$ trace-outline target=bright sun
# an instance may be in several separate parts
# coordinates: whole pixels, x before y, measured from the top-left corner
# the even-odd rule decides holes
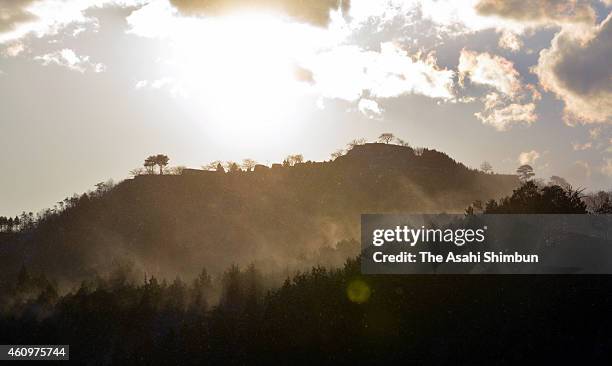
[[[322,31],[310,26],[288,22],[273,16],[250,13],[202,20],[198,19],[177,28],[172,36],[171,56],[168,66],[172,68],[179,88],[187,91],[190,97],[194,97],[210,119],[206,122],[215,124],[219,133],[232,132],[246,133],[252,138],[271,133],[295,113],[296,105],[303,96],[309,93],[310,84],[296,80],[296,73],[300,59],[307,57],[319,47],[323,36]]]

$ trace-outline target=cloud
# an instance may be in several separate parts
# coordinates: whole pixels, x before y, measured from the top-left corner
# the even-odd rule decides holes
[[[475,5],[476,10],[480,15],[489,16],[495,16],[510,19],[517,21],[538,24],[584,23],[591,24],[595,21],[596,15],[594,10],[587,1],[579,0],[539,0],[535,1],[513,0],[481,0]]]
[[[540,157],[540,153],[535,150],[532,150],[528,152],[523,152],[519,154],[518,160],[519,164],[523,165],[528,164],[532,164]]]
[[[340,99],[348,101],[358,101],[365,92],[372,98],[391,98],[409,94],[419,94],[433,98],[450,99],[454,98],[453,91],[453,81],[454,71],[437,67],[437,62],[433,54],[429,54],[423,57],[418,54],[411,57],[408,53],[395,43],[387,42],[380,45],[380,52],[364,50],[356,46],[341,46],[326,52],[319,53],[306,62],[306,66],[312,71],[316,87],[326,98]]]
[[[579,34],[564,29],[556,35],[550,48],[541,51],[538,63],[534,70],[539,77],[540,83],[544,89],[552,92],[565,103],[564,116],[567,123],[572,124],[576,121],[582,123],[612,123],[612,68],[610,63],[612,59],[612,12],[600,25],[595,27],[586,35]]]
[[[501,32],[509,31],[517,35],[531,29],[554,26],[569,27],[580,27],[593,24],[596,18],[596,13],[587,0],[536,0],[532,1],[516,0],[419,0],[409,1],[405,2],[413,5],[423,19],[431,22],[438,34],[453,36],[469,34],[487,29],[495,29]]]
[[[522,47],[523,43],[519,36],[515,33],[507,30],[502,32],[498,42],[498,46],[503,49],[506,49],[515,52],[519,51]]]
[[[594,140],[599,138],[600,134],[601,135],[602,130],[599,126],[598,128],[595,128],[589,129],[589,134],[590,138]]]
[[[5,55],[9,57],[15,57],[22,53],[26,49],[25,45],[21,42],[14,42],[6,47],[3,53]]]
[[[573,150],[576,151],[582,151],[590,149],[592,147],[592,143],[590,142],[588,142],[583,144],[577,143],[572,143]]]
[[[88,24],[96,21],[95,18],[86,16],[85,11],[93,7],[100,7],[108,5],[124,6],[124,7],[144,4],[146,0],[31,0],[0,0],[0,43],[17,40],[27,35],[32,34],[41,37],[56,34],[70,25],[75,23]]]
[[[0,4],[0,34],[6,32],[12,31],[20,24],[26,23],[34,20],[37,17],[27,9],[36,1],[34,0],[3,0]]]
[[[500,56],[490,54],[486,52],[479,53],[463,49],[460,55],[458,70],[460,85],[465,85],[466,79],[472,83],[489,87],[496,90],[488,93],[483,99],[484,107],[483,111],[474,114],[482,123],[490,125],[501,131],[508,130],[510,126],[517,124],[533,124],[537,119],[535,102],[541,98],[536,88],[529,84],[525,86],[522,85],[519,74],[512,62]]]
[[[359,101],[358,106],[359,111],[365,115],[371,118],[375,118],[376,116],[380,116],[383,112],[379,105],[376,101],[369,99],[364,98]]]
[[[459,74],[459,81],[462,85],[468,77],[472,83],[490,86],[507,95],[512,96],[518,93],[521,89],[521,84],[518,71],[516,71],[512,62],[500,56],[488,54],[487,52],[479,53],[463,49],[460,55],[458,70]]]
[[[44,66],[47,66],[53,64],[83,73],[89,70],[97,73],[105,71],[105,66],[100,63],[92,63],[89,58],[89,56],[80,56],[70,49],[62,49],[62,50],[35,57],[35,60],[41,61]]]
[[[468,34],[487,29],[512,29],[518,31],[522,31],[522,26],[513,21],[508,21],[495,17],[489,17],[479,14],[476,10],[475,5],[479,2],[476,0],[466,0],[462,1],[452,0],[440,0],[436,1],[426,0],[418,0],[417,5],[418,13],[421,14],[423,20],[431,22],[437,33],[452,36],[456,36]]]
[[[537,120],[537,115],[535,112],[535,103],[520,104],[516,103],[512,103],[499,108],[487,108],[482,112],[475,113],[475,116],[483,123],[494,127],[499,131],[507,131],[512,125],[519,124],[525,124],[529,125],[533,123]]]
[[[221,15],[237,11],[246,10],[257,10],[272,11],[282,13],[295,19],[319,26],[326,26],[330,21],[330,12],[340,10],[344,13],[348,13],[350,6],[350,0],[310,0],[306,1],[302,0],[170,0],[171,4],[177,8],[182,14],[189,15]]]
[[[604,160],[604,166],[603,164],[600,170],[601,170],[602,174],[612,177],[612,159],[608,158],[607,158],[605,159]]]

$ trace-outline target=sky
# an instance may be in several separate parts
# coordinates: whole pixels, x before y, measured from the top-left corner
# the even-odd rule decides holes
[[[172,164],[196,168],[215,160],[239,162],[248,157],[266,165],[281,161],[289,154],[300,153],[308,160],[325,160],[356,137],[374,141],[382,132],[390,132],[414,146],[438,149],[474,169],[487,160],[497,173],[513,173],[520,164],[532,164],[539,179],[557,175],[586,190],[612,189],[612,1],[382,0],[27,0],[0,0],[0,201],[0,216],[49,208],[66,197],[92,189],[97,182],[125,179],[150,154],[165,153]]]

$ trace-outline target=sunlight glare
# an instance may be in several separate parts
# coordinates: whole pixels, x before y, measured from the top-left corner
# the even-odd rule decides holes
[[[296,70],[299,65],[299,59],[308,56],[319,46],[322,31],[306,25],[291,23],[263,14],[244,14],[207,19],[198,23],[196,28],[190,27],[176,29],[180,34],[173,34],[172,56],[169,63],[174,68],[182,89],[187,90],[210,119],[205,123],[213,124],[219,133],[241,133],[253,138],[262,137],[272,133],[295,114],[295,109],[299,99],[310,92],[310,84],[296,80]]]

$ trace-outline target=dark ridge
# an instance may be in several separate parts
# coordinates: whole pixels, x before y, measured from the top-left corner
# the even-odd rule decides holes
[[[275,165],[271,168],[259,166],[253,171],[228,173],[187,169],[180,175],[145,175],[124,181],[100,194],[81,197],[68,208],[41,221],[33,230],[1,238],[0,276],[15,275],[21,264],[68,282],[107,272],[113,263],[131,261],[137,269],[163,277],[189,276],[198,272],[204,266],[214,273],[223,270],[232,264],[254,263],[261,268],[279,271],[307,267],[322,261],[326,265],[341,264],[347,256],[357,254],[358,242],[339,250],[336,244],[344,239],[359,239],[359,218],[361,213],[396,212],[462,212],[475,200],[487,200],[509,194],[519,183],[515,175],[488,174],[470,169],[440,152],[433,150],[416,151],[409,147],[383,144],[364,144],[331,162],[307,162],[288,167]],[[330,247],[336,255],[316,256]]]

